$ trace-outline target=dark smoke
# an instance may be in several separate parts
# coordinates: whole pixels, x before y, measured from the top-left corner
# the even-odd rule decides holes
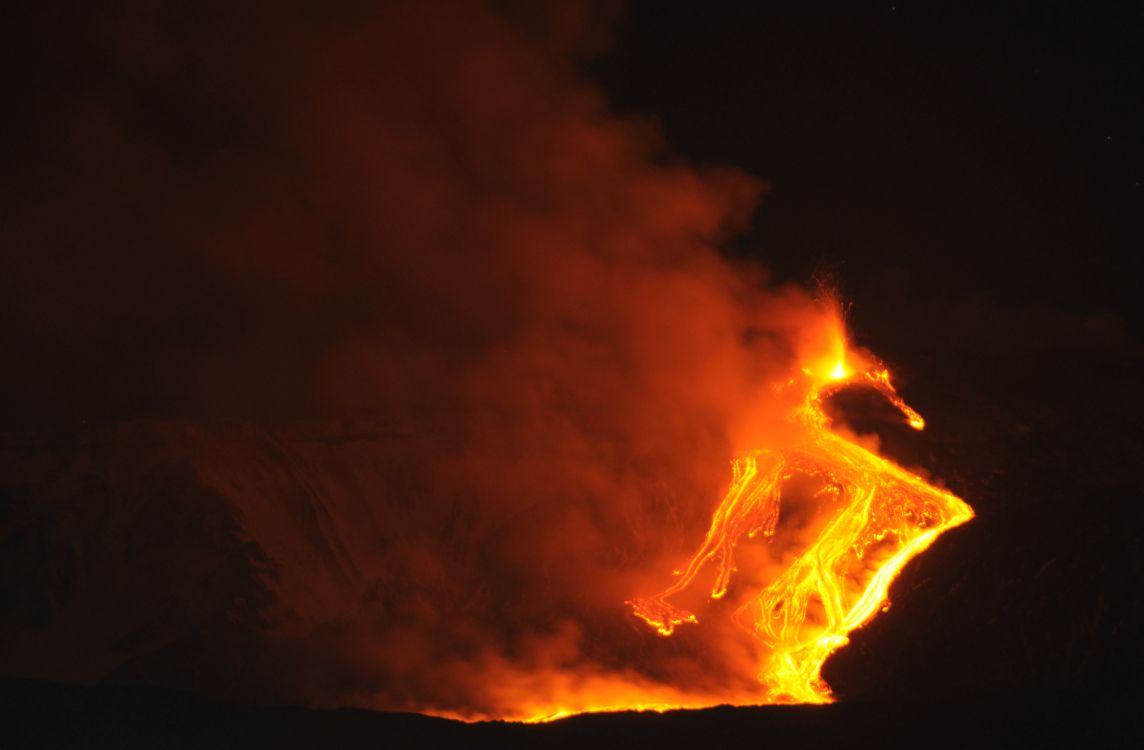
[[[3,237],[8,269],[0,278],[5,361],[0,401],[6,421],[4,550],[6,671],[62,679],[160,682],[245,698],[496,713],[511,708],[515,693],[551,690],[551,674],[718,685],[743,655],[652,642],[626,618],[623,599],[660,588],[663,571],[696,543],[735,449],[745,447],[760,383],[787,367],[792,335],[813,307],[799,291],[765,292],[765,274],[724,260],[715,247],[744,223],[763,186],[733,169],[695,168],[672,157],[650,121],[615,116],[579,69],[606,41],[608,9],[572,3],[537,12],[530,3],[195,4],[139,2],[113,12],[30,10],[14,55],[22,61]]]

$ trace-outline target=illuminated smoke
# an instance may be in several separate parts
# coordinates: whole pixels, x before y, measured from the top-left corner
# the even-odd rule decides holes
[[[662,587],[663,574],[694,550],[724,481],[728,457],[796,438],[770,386],[798,370],[801,349],[834,314],[799,289],[775,288],[761,268],[725,260],[716,245],[744,224],[763,186],[737,170],[690,166],[671,156],[651,122],[609,114],[602,93],[577,73],[584,56],[600,48],[607,21],[589,5],[493,12],[481,3],[346,4],[333,9],[146,3],[130,11],[84,19],[99,84],[70,76],[33,111],[46,123],[3,237],[20,262],[0,281],[11,363],[2,402],[13,423],[74,433],[51,462],[19,461],[30,540],[51,563],[25,572],[29,600],[14,602],[4,658],[18,672],[62,679],[127,679],[175,684],[240,698],[518,718],[563,705],[686,705],[757,691],[755,646],[731,623],[706,626],[701,637],[655,638],[629,612],[624,600]]]

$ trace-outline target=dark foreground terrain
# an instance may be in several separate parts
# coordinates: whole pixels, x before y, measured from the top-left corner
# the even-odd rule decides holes
[[[1144,736],[1138,709],[1141,695],[1113,702],[1090,703],[1056,700],[983,698],[943,704],[846,703],[833,705],[750,708],[723,707],[699,711],[603,714],[576,717],[544,725],[522,725],[498,723],[467,724],[418,715],[351,710],[315,710],[277,706],[240,706],[207,701],[177,692],[142,688],[66,686],[6,679],[3,684],[8,718],[0,732],[0,745],[10,748],[104,747],[146,748],[221,747],[414,747],[527,746],[560,747],[720,747],[737,745],[767,747],[958,747],[1003,746],[1138,747]]]

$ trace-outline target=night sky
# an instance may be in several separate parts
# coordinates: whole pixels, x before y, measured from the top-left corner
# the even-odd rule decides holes
[[[823,672],[843,704],[791,726],[726,714],[729,739],[771,727],[777,736],[845,737],[865,705],[887,725],[906,706],[920,725],[951,705],[977,717],[1009,706],[1047,733],[1043,712],[1120,737],[1138,733],[1121,722],[1141,699],[1142,354],[1138,256],[1144,242],[1144,11],[1139,3],[1034,3],[669,4],[665,2],[338,4],[121,3],[112,9],[37,3],[7,25],[0,332],[8,354],[0,376],[0,576],[7,601],[0,669],[28,718],[27,745],[66,744],[81,735],[51,734],[68,705],[108,744],[131,734],[139,704],[187,717],[157,724],[177,736],[214,703],[361,707],[366,694],[397,710],[443,701],[485,709],[459,672],[481,643],[527,665],[532,633],[557,641],[569,612],[598,624],[569,636],[575,663],[614,665],[640,643],[627,622],[608,620],[609,602],[622,601],[625,565],[686,550],[708,510],[686,502],[717,490],[735,432],[733,395],[751,372],[778,372],[786,355],[787,318],[822,281],[839,290],[856,342],[883,357],[928,429],[916,435],[860,396],[834,404],[839,417],[965,498],[979,514],[908,566],[891,591],[892,608],[859,631]],[[581,730],[633,734],[637,724],[621,717]],[[566,588],[586,569],[604,581],[588,595]],[[663,539],[620,545],[632,528],[661,528]],[[764,348],[732,331],[750,312]],[[707,736],[717,711],[679,729]],[[220,726],[266,721],[228,713]]]
[[[771,182],[775,189],[755,216],[755,233],[745,251],[765,252],[768,264],[785,275],[804,278],[821,263],[832,263],[856,285],[875,275],[905,275],[922,299],[979,296],[1026,305],[1128,308],[1136,287],[1117,256],[1132,256],[1140,235],[1135,218],[1141,191],[1139,9],[1132,4],[999,4],[985,13],[960,4],[868,5],[841,13],[800,12],[759,6],[692,13],[685,10],[645,10],[637,2],[617,27],[618,46],[594,67],[618,108],[656,116],[673,147],[692,161],[734,164]]]

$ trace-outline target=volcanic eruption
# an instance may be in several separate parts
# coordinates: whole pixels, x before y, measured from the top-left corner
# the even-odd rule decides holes
[[[719,250],[745,226],[766,185],[732,168],[692,165],[671,154],[653,121],[614,113],[580,67],[605,36],[591,4],[563,13],[522,4],[467,2],[301,7],[151,4],[106,17],[91,9],[92,79],[61,62],[37,107],[5,242],[23,259],[0,282],[11,367],[0,392],[10,431],[2,451],[7,506],[0,567],[8,591],[0,652],[9,675],[64,682],[158,684],[234,701],[422,712],[455,718],[536,720],[587,711],[828,700],[818,672],[827,656],[878,609],[896,572],[941,532],[971,517],[963,502],[887,459],[827,417],[833,393],[860,386],[885,396],[915,429],[923,423],[898,395],[883,364],[848,341],[838,300],[778,282],[760,265]],[[667,573],[693,552],[671,587]]]
[[[903,565],[930,545],[941,533],[972,518],[973,512],[962,500],[832,430],[823,403],[833,393],[849,387],[871,387],[887,399],[915,430],[924,429],[924,419],[898,396],[885,365],[848,347],[839,322],[833,326],[832,352],[807,359],[798,374],[775,388],[799,395],[791,417],[801,434],[786,448],[761,448],[734,459],[732,483],[716,511],[701,546],[677,575],[679,580],[658,595],[630,601],[635,614],[663,636],[671,636],[679,625],[699,622],[693,613],[673,606],[667,599],[686,590],[709,562],[717,569],[710,599],[725,597],[735,569],[735,547],[742,537],[773,540],[782,509],[784,485],[801,476],[815,480],[818,495],[827,497],[824,525],[807,547],[795,550],[793,560],[778,576],[734,611],[733,619],[756,635],[765,654],[760,663],[758,678],[764,687],[761,702],[827,702],[831,696],[819,673],[828,655],[848,642],[846,634],[871,619],[885,599],[888,588]]]

